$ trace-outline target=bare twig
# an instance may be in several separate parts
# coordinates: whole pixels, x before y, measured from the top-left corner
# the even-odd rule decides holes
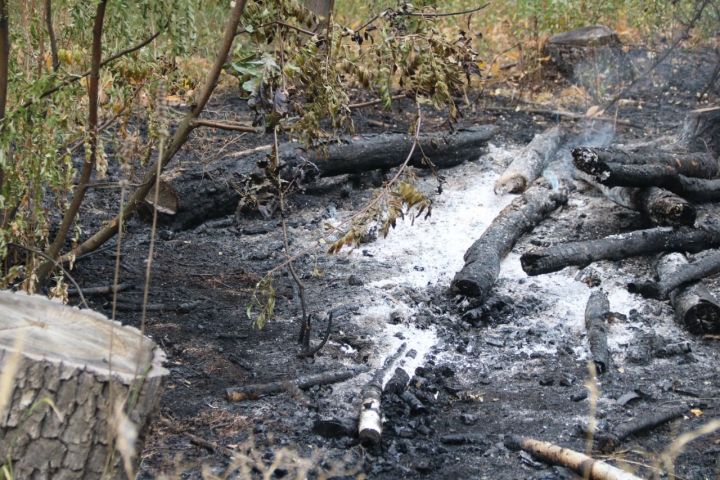
[[[192,127],[206,127],[224,130],[245,132],[250,133],[263,133],[263,129],[261,128],[245,125],[233,122],[226,122],[202,119],[197,119],[192,122]]]
[[[483,9],[490,5],[487,3],[478,7],[462,11],[450,12],[398,12],[398,15],[403,16],[414,16],[428,18],[440,17],[459,16],[474,13]]]
[[[383,102],[385,100],[377,98],[373,100],[357,103],[347,105],[349,109],[357,109],[377,105]],[[407,97],[403,94],[398,94],[391,97],[392,100],[397,100]]]
[[[44,91],[37,97],[26,100],[21,106],[23,110],[34,104],[37,100],[45,98],[68,86],[73,84],[91,75],[92,71],[90,70],[78,75],[74,75],[57,85]],[[152,35],[139,43],[126,49],[120,51],[108,58],[100,62],[100,68],[102,68],[118,59],[143,48],[149,44],[161,34],[167,28],[167,24]]]
[[[72,283],[75,288],[80,299],[85,308],[89,308],[85,298],[81,289],[78,284],[69,272],[56,260],[50,257],[42,251],[29,247],[14,243],[7,243],[8,247],[17,248],[32,253],[36,254],[46,259],[47,261],[52,262],[59,268],[60,268]]]

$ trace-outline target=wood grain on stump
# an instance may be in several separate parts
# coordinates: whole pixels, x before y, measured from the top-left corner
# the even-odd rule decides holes
[[[126,401],[124,411],[140,432],[139,440],[135,446],[138,453],[142,448],[142,433],[158,401],[167,371],[161,366],[166,356],[155,344],[133,327],[122,326],[95,312],[69,307],[42,297],[0,291],[0,372],[0,396],[4,378],[10,378],[7,372],[14,372],[7,400],[0,398],[0,407],[7,405],[0,413],[0,462],[12,468],[15,479],[53,478],[76,479],[126,478],[120,453],[115,448],[116,431],[115,406],[118,401]]]

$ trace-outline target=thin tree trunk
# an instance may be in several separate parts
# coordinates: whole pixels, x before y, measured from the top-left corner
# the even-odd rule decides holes
[[[57,72],[60,64],[58,54],[57,43],[55,34],[53,26],[52,13],[52,0],[44,0],[44,10],[46,26],[48,33],[50,43],[52,66],[54,72]]]
[[[9,80],[9,55],[10,49],[9,26],[9,13],[7,0],[0,0],[0,130],[3,126],[6,112],[8,84]],[[1,192],[4,184],[4,171],[0,167],[0,190]]]
[[[171,161],[174,156],[186,142],[193,129],[194,122],[204,109],[217,84],[221,72],[226,61],[236,35],[236,31],[246,4],[246,0],[238,0],[235,4],[225,28],[224,36],[213,66],[207,77],[205,85],[193,108],[181,122],[162,157],[156,160],[162,169]],[[155,178],[157,174],[157,163],[148,168],[140,186],[133,194],[121,214],[124,221],[134,214],[137,208],[142,202],[155,183]],[[118,215],[106,226],[89,238],[75,249],[74,253],[77,257],[96,249],[116,234],[120,225]]]
[[[47,251],[47,255],[53,259],[56,259],[65,242],[68,233],[77,216],[85,195],[96,162],[97,144],[99,78],[102,50],[102,37],[105,14],[108,0],[100,0],[97,6],[93,30],[93,37],[91,55],[91,69],[88,92],[89,102],[88,127],[89,139],[88,138],[89,157],[85,159],[78,184],[74,192],[70,205],[63,218],[57,234],[54,240]],[[44,262],[37,271],[38,281],[43,282],[51,272],[54,263]]]

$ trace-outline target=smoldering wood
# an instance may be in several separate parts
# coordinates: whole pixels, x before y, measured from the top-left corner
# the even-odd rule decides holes
[[[558,125],[535,135],[533,139],[515,158],[508,166],[495,184],[494,190],[496,194],[515,193],[522,193],[538,178],[542,175],[543,170],[547,167],[549,161],[554,157],[564,140],[566,134]]]
[[[681,142],[698,149],[709,149],[717,154],[720,152],[720,107],[715,106],[711,107],[706,107],[690,111],[685,118],[682,131],[680,137]]]
[[[452,282],[452,289],[464,295],[485,299],[493,287],[499,275],[501,261],[510,251],[518,239],[525,233],[531,230],[549,214],[567,201],[565,192],[552,190],[540,185],[535,185],[514,200],[502,210],[476,242],[469,248],[464,257],[465,265],[455,276]]]
[[[122,459],[108,439],[116,438],[115,404],[131,396],[135,401],[124,404],[124,412],[139,430],[137,452],[143,449],[144,434],[161,395],[168,372],[162,366],[166,356],[154,343],[135,328],[112,321],[96,312],[68,307],[39,296],[0,292],[0,372],[13,371],[11,395],[6,411],[0,413],[0,463],[11,462],[14,478],[63,478],[92,479],[103,478],[126,479]],[[112,340],[112,359],[108,356]],[[135,458],[133,468],[137,467],[139,458]]]
[[[208,165],[200,163],[183,166],[184,171],[167,174],[175,177],[170,183],[178,195],[179,203],[176,214],[161,218],[164,224],[175,230],[193,228],[207,221],[234,213],[242,194],[248,189],[247,184],[258,185],[268,182],[264,170],[256,167],[266,161],[269,152],[262,151],[249,154],[239,159],[231,154]],[[297,143],[283,143],[278,147],[282,177],[289,180],[297,180],[304,185],[319,177],[327,177],[379,169],[389,169],[400,165],[405,161],[413,143],[413,136],[399,133],[385,133],[347,136],[334,143],[309,151]],[[466,130],[421,134],[410,164],[422,168],[429,168],[423,161],[423,152],[437,168],[448,168],[479,157],[483,147],[495,134],[498,129],[492,125],[482,125]]]
[[[586,306],[585,315],[585,324],[587,332],[587,338],[590,352],[593,361],[599,374],[603,374],[609,371],[612,359],[607,342],[607,319],[610,315],[610,304],[607,296],[602,290],[596,290],[590,296]]]
[[[607,187],[660,187],[671,191],[692,201],[707,202],[720,200],[720,179],[698,178],[682,174],[673,165],[653,164],[636,165],[632,164],[610,163],[598,161],[588,161],[580,155],[574,158],[574,163],[577,168],[591,177],[594,181]]]
[[[650,149],[627,150],[618,148],[579,147],[572,150],[573,162],[577,168],[594,176],[596,170],[600,174],[607,164],[638,165],[660,165],[673,167],[677,173],[696,178],[714,178],[719,172],[718,162],[706,151],[693,152]]]
[[[628,284],[628,290],[632,293],[638,293],[648,298],[665,299],[673,291],[684,285],[692,283],[713,275],[720,273],[720,252],[716,252],[702,257],[693,262],[682,265],[678,265],[674,271],[666,270],[664,277],[657,282],[652,281],[640,282],[632,282]]]
[[[669,295],[675,314],[675,320],[693,334],[711,334],[720,333],[720,303],[705,285],[700,280],[675,289]],[[688,263],[687,259],[683,253],[670,253],[660,258],[656,267],[660,281],[669,281],[675,271]]]
[[[570,266],[586,266],[599,260],[620,260],[632,257],[666,252],[681,251],[696,252],[720,246],[720,231],[713,228],[699,228],[681,227],[673,229],[666,227],[658,227],[601,238],[557,244],[549,247],[536,248],[521,256],[521,264],[524,271],[531,276],[558,271]]]
[[[596,436],[599,448],[604,452],[609,452],[618,448],[621,443],[628,438],[633,435],[647,432],[683,416],[687,412],[688,408],[685,404],[676,407],[657,410],[653,409],[644,412],[632,420],[621,424],[614,428],[608,433],[601,433]]]
[[[515,450],[520,449],[529,453],[537,459],[550,464],[563,466],[590,480],[641,480],[640,478],[602,461],[594,459],[584,454],[547,442],[520,436],[512,436],[505,439],[505,443],[508,448]]]
[[[642,187],[608,186],[597,180],[606,177],[601,174],[597,175],[588,173],[580,170],[575,176],[579,178],[593,186],[607,198],[620,206],[641,212],[649,221],[656,225],[680,226],[685,225],[690,226],[694,224],[697,217],[697,211],[694,205],[671,191],[654,186]]]
[[[405,352],[407,344],[403,343],[394,354],[388,357],[385,361],[382,367],[376,370],[371,379],[361,390],[361,400],[358,429],[358,436],[361,442],[367,446],[376,446],[380,443],[382,432],[381,401],[383,390],[383,380],[394,364]]]
[[[274,394],[290,390],[294,388],[305,389],[318,385],[325,385],[337,383],[347,380],[361,373],[368,371],[366,365],[361,367],[351,368],[324,372],[316,374],[302,375],[295,378],[260,384],[253,384],[230,388],[226,389],[226,395],[229,401],[242,401],[248,399],[256,399],[264,395]]]

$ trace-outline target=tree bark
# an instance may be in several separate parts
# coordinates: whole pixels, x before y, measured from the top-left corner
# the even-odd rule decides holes
[[[713,334],[720,333],[720,303],[702,282],[698,281],[678,288],[670,292],[670,300],[675,312],[676,321],[694,334]],[[689,263],[683,253],[671,253],[662,257],[657,263],[657,271],[661,282],[669,282],[676,270]]]
[[[500,264],[502,260],[510,251],[518,239],[525,233],[531,230],[551,212],[567,201],[567,196],[559,191],[553,191],[541,186],[534,186],[501,211],[477,241],[469,248],[464,257],[465,265],[455,276],[452,282],[452,289],[464,295],[485,299],[497,280],[500,270]]]
[[[631,293],[638,293],[646,297],[651,298],[665,299],[671,293],[680,287],[700,280],[707,277],[720,273],[720,251],[703,257],[692,263],[687,263],[679,266],[673,271],[665,268],[664,275],[659,282],[633,282],[628,285],[628,288]]]
[[[510,164],[496,183],[494,189],[496,194],[515,193],[522,193],[537,179],[557,152],[564,140],[565,134],[558,125],[535,135],[533,139]]]
[[[192,228],[208,220],[228,215],[235,212],[243,190],[247,188],[240,179],[245,179],[256,186],[268,182],[263,170],[256,168],[257,164],[266,160],[267,152],[258,152],[239,159],[231,155],[209,166],[201,165],[185,172],[171,183],[181,200],[178,211],[173,217],[164,217],[164,222],[171,228],[177,230]],[[307,151],[295,143],[281,144],[279,148],[281,175],[288,180],[300,178],[305,184],[321,176],[330,176],[396,167],[404,162],[413,142],[412,136],[401,134],[379,134],[345,137],[341,141],[313,151]],[[454,166],[467,160],[479,158],[481,149],[497,130],[493,125],[451,134],[445,133],[420,135],[420,143],[423,151],[439,169]],[[422,166],[421,155],[417,152],[412,161],[414,165]]]
[[[610,305],[607,296],[604,292],[597,290],[592,293],[586,306],[585,315],[585,323],[589,348],[594,363],[599,374],[605,373],[609,371],[612,359],[607,342],[607,325],[606,321],[610,312]]]
[[[585,266],[600,260],[621,260],[630,257],[664,252],[681,251],[695,252],[720,246],[720,231],[709,229],[695,229],[687,227],[672,229],[665,227],[659,227],[596,239],[564,243],[542,248],[535,249],[521,256],[522,269],[530,276],[558,271],[569,266]]]
[[[0,412],[0,462],[7,462],[15,478],[127,479],[122,457],[115,449],[118,439],[118,420],[114,412],[118,403],[124,403],[124,412],[140,433],[136,451],[142,451],[143,433],[158,402],[167,372],[161,365],[166,356],[155,344],[136,329],[109,320],[98,313],[68,307],[42,297],[0,292],[0,372],[11,372],[12,385],[7,409]],[[138,465],[139,458],[130,461],[131,471]],[[4,403],[0,398],[0,410]]]

